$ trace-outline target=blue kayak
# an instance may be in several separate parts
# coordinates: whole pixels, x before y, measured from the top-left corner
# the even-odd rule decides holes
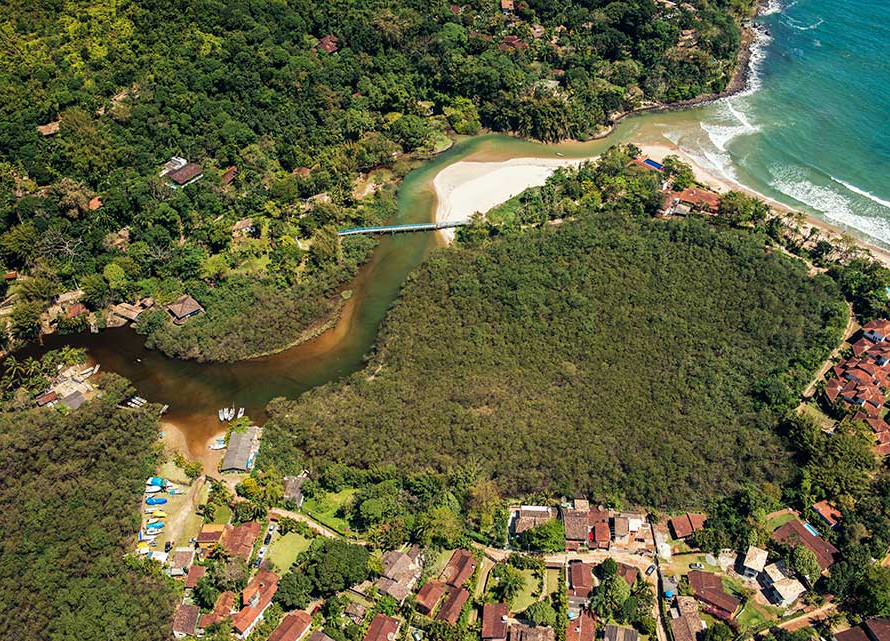
[[[158,477],[151,477],[146,481],[146,485],[156,485],[162,487],[166,486],[166,480],[162,478]]]
[[[160,522],[156,523],[153,523],[147,524],[145,529],[147,530],[151,530],[162,529],[164,526],[164,524]]]
[[[145,500],[147,505],[161,505],[166,504],[168,500],[167,498],[153,497],[149,497]]]

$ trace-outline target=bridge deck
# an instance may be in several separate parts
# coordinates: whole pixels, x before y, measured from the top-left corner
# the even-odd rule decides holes
[[[469,225],[471,221],[442,221],[434,223],[423,223],[355,228],[340,230],[337,232],[339,236],[346,236],[364,234],[375,234],[392,233],[411,232],[432,231],[443,229]]]

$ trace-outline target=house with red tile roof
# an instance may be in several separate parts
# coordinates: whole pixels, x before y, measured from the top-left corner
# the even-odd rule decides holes
[[[174,615],[172,630],[174,637],[178,639],[188,636],[195,635],[198,619],[201,611],[197,605],[187,605],[183,603],[179,605]]]
[[[589,509],[571,509],[563,508],[561,511],[561,517],[563,521],[566,533],[566,550],[578,550],[582,545],[586,545],[589,539],[590,526],[588,521],[589,517]]]
[[[801,520],[794,519],[775,530],[772,534],[772,539],[777,542],[788,545],[793,548],[797,545],[802,544],[813,552],[823,572],[829,568],[838,560],[840,553],[837,548],[813,532]]]
[[[703,609],[714,616],[724,620],[732,620],[741,602],[738,598],[727,593],[723,586],[722,579],[715,574],[698,570],[689,571],[688,577],[689,585],[695,597],[701,604]]]
[[[307,613],[302,611],[295,611],[284,616],[278,626],[268,638],[268,641],[301,641],[308,633],[311,626],[312,620],[311,616]]]
[[[589,547],[596,549],[609,549],[611,542],[611,530],[608,523],[600,521],[594,524],[590,532],[590,538]]]
[[[227,591],[220,594],[215,604],[212,612],[202,616],[200,620],[200,628],[206,629],[217,623],[230,619],[233,614],[237,612],[236,603],[237,595],[231,591]]]
[[[187,589],[193,589],[197,586],[198,582],[205,574],[207,570],[206,566],[193,565],[189,567],[184,586]]]
[[[481,636],[483,641],[505,641],[507,628],[507,619],[509,615],[509,606],[505,603],[483,604],[482,617],[482,625]]]
[[[461,587],[471,578],[475,571],[476,567],[476,562],[474,557],[468,550],[462,549],[455,550],[446,566],[443,570],[440,576],[440,580],[449,585],[456,587]]]
[[[579,616],[574,619],[567,621],[565,637],[566,641],[594,641],[596,633],[596,628],[594,616],[587,610],[583,610]]]
[[[469,592],[464,587],[458,588],[451,588],[449,595],[437,614],[436,620],[444,621],[453,625],[457,623],[464,607],[469,598]]]
[[[261,621],[266,610],[270,605],[277,590],[279,577],[275,573],[262,568],[242,592],[242,601],[244,606],[233,619],[233,630],[239,638],[244,639],[251,633],[259,621]]]
[[[261,523],[253,521],[241,524],[230,528],[223,538],[222,544],[227,553],[231,556],[240,558],[246,562],[249,561],[254,546],[261,532],[262,528]]]
[[[431,615],[435,608],[446,593],[447,587],[444,583],[433,580],[428,580],[418,592],[415,598],[415,604],[420,612],[427,615]]]
[[[720,196],[716,193],[708,190],[697,188],[689,188],[674,193],[674,197],[680,202],[689,205],[692,209],[704,212],[710,214],[716,214],[719,210]]]
[[[332,54],[337,52],[339,48],[339,40],[335,35],[329,34],[321,38],[315,48],[328,54]]]
[[[706,519],[705,515],[696,513],[687,513],[683,515],[670,518],[668,524],[676,539],[683,539],[687,538],[697,531],[703,529]]]
[[[400,628],[400,622],[396,619],[378,612],[372,620],[363,638],[363,641],[395,641]]]
[[[831,528],[836,527],[842,515],[840,511],[832,505],[826,500],[822,500],[812,506],[813,511]]]

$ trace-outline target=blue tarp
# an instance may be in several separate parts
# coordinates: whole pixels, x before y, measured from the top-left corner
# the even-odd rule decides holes
[[[650,159],[647,159],[642,162],[660,171],[664,169],[663,165],[657,162]]]
[[[168,499],[164,498],[156,497],[149,497],[145,500],[147,505],[162,505],[167,503]]]

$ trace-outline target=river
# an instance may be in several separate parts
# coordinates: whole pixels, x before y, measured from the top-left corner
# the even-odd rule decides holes
[[[764,18],[781,38],[761,38],[753,59],[753,81],[748,91],[728,99],[689,110],[643,114],[623,120],[609,136],[597,141],[546,146],[501,135],[488,135],[460,140],[449,150],[410,173],[399,186],[397,223],[432,221],[436,207],[432,180],[443,167],[460,160],[497,161],[523,157],[593,157],[615,143],[673,144],[722,177],[736,180],[780,201],[865,234],[877,228],[830,207],[831,203],[777,183],[765,169],[775,164],[776,137],[800,141],[796,131],[809,135],[808,145],[819,147],[819,131],[832,131],[842,145],[842,135],[831,128],[810,127],[812,121],[790,117],[786,108],[788,83],[802,83],[809,71],[799,52],[802,38],[818,41],[820,23],[812,29],[798,31],[793,12],[823,12],[824,0],[800,0],[799,6],[788,5],[788,13]],[[34,355],[65,344],[86,348],[95,362],[130,379],[142,397],[171,406],[166,419],[180,427],[194,456],[206,451],[206,441],[221,430],[216,411],[223,406],[245,407],[253,420],[263,422],[265,405],[274,397],[294,397],[311,388],[339,378],[360,368],[373,345],[379,327],[410,271],[440,244],[437,233],[385,236],[352,285],[353,293],[336,328],[314,340],[272,356],[231,364],[206,364],[170,359],[144,348],[142,338],[126,327],[95,334],[45,337],[43,346],[30,347],[23,356]],[[882,214],[871,210],[879,203],[854,201],[862,195],[847,194],[851,204],[883,223]],[[787,164],[815,157],[797,149],[798,156],[781,159]],[[806,103],[789,102],[794,113],[806,112]],[[796,65],[789,80],[788,58],[793,55]],[[828,154],[824,164],[837,161],[838,155]],[[882,190],[884,185],[864,182],[871,189]],[[869,240],[884,240],[883,234],[875,233]],[[886,149],[881,147],[880,161],[886,160]],[[843,167],[830,170],[845,175]],[[819,116],[821,107],[811,105]],[[837,91],[852,91],[846,85]]]

